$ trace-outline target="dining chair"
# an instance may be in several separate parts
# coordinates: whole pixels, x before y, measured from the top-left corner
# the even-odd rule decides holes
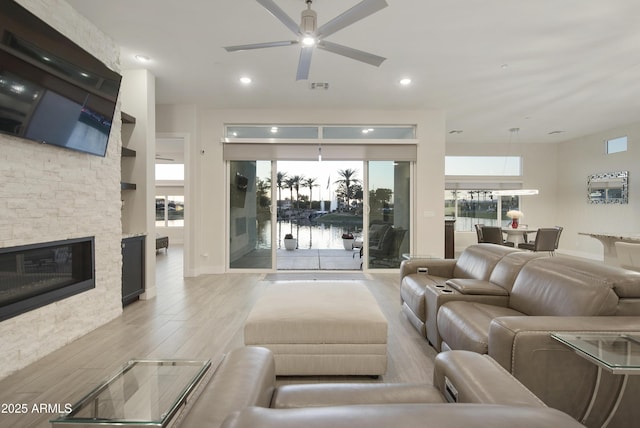
[[[551,228],[541,228],[537,229],[535,240],[533,243],[524,243],[518,244],[518,248],[536,252],[544,251],[549,252],[550,255],[555,255],[555,251],[559,242],[559,238],[562,228],[556,227]]]
[[[483,242],[483,238],[482,231],[483,224],[474,224],[477,236],[477,241],[478,243],[482,243]]]
[[[514,243],[513,242],[505,241],[503,237],[502,227],[488,226],[482,226],[482,243],[491,243],[513,247]]]

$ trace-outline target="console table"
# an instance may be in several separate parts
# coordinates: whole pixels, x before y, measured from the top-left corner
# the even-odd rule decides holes
[[[598,240],[603,244],[604,254],[604,263],[610,265],[619,266],[617,258],[617,254],[615,246],[615,242],[621,241],[623,242],[640,243],[640,234],[628,235],[601,233],[595,233],[579,232],[577,235],[588,236]]]
[[[567,346],[581,357],[597,365],[598,369],[597,379],[589,405],[580,422],[585,423],[590,414],[597,397],[601,375],[603,369],[613,374],[623,376],[622,384],[613,406],[602,427],[606,427],[616,413],[625,391],[629,375],[640,375],[640,332],[633,334],[609,333],[556,333],[551,333],[551,337]]]
[[[87,426],[114,427],[139,426],[165,428],[174,422],[174,419],[190,398],[211,366],[211,360],[203,361],[179,360],[131,360],[120,370],[93,390],[73,406],[70,412],[50,421],[53,428]]]

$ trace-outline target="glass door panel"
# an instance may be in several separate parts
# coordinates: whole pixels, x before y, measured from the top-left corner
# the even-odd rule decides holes
[[[229,266],[233,269],[272,269],[272,232],[271,207],[272,199],[271,176],[271,161],[230,161],[229,194]]]
[[[410,244],[410,192],[410,162],[380,161],[369,161],[368,166],[368,197],[369,201],[368,230],[368,246],[366,253],[369,269],[392,268],[398,268],[402,260],[402,254],[409,252]]]

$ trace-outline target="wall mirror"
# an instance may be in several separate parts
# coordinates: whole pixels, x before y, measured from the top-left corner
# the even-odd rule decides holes
[[[588,199],[591,204],[628,204],[628,171],[619,171],[621,172],[601,173],[588,176]]]

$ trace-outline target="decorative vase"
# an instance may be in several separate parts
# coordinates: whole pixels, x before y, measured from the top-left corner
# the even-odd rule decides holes
[[[352,250],[353,248],[354,239],[353,238],[349,239],[344,239],[343,237],[343,245],[345,250]]]
[[[517,229],[519,225],[519,221],[517,217],[516,219],[515,216],[512,220],[511,226],[513,229]]]
[[[284,239],[284,245],[286,250],[291,251],[295,250],[297,246],[297,241],[294,237],[293,239]]]

